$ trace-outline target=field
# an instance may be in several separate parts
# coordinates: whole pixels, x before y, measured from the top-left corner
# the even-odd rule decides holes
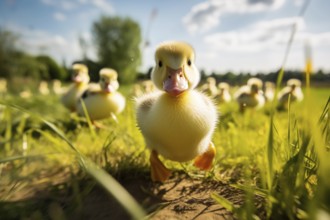
[[[174,173],[168,181],[163,184],[151,182],[149,171],[149,151],[145,149],[143,138],[136,125],[134,103],[130,94],[132,86],[124,86],[119,89],[127,98],[127,104],[123,113],[118,116],[118,122],[111,119],[101,121],[103,128],[95,129],[85,120],[69,113],[59,102],[59,97],[53,94],[44,96],[36,94],[26,99],[10,94],[2,95],[0,109],[0,207],[1,219],[119,219],[140,218],[144,217],[154,219],[329,219],[330,215],[329,140],[329,98],[330,90],[325,88],[312,88],[305,92],[306,97],[303,102],[291,105],[288,111],[273,113],[272,103],[257,111],[252,110],[240,115],[236,102],[218,106],[220,117],[213,139],[217,152],[212,171],[202,172],[193,167],[191,162],[179,163],[163,160]]]

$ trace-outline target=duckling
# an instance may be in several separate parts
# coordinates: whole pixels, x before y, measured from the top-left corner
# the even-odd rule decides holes
[[[88,67],[83,64],[74,64],[72,67],[72,79],[73,83],[68,89],[62,96],[61,99],[62,104],[72,112],[76,112],[76,104],[78,100],[84,92],[88,87],[88,85],[90,78],[88,72]]]
[[[231,96],[229,92],[229,88],[230,88],[229,84],[224,82],[222,82],[218,84],[219,91],[217,95],[215,96],[215,100],[219,103],[226,103],[231,101]]]
[[[217,95],[218,91],[217,87],[216,86],[216,82],[215,78],[211,77],[209,77],[206,79],[206,83],[201,86],[200,90],[203,92],[204,92],[211,97],[213,97]]]
[[[141,83],[142,87],[143,93],[150,93],[154,91],[155,91],[155,87],[152,81],[150,80],[146,80]]]
[[[98,88],[91,88],[87,90],[82,96],[82,100],[85,105],[90,118],[92,121],[106,118],[111,117],[115,118],[115,114],[117,114],[123,111],[126,103],[125,98],[116,90],[119,88],[119,84],[117,80],[118,75],[116,71],[110,68],[102,68],[99,73],[100,75],[100,79]],[[81,101],[77,101],[77,111],[78,115],[83,116],[85,115],[84,110],[82,106]]]
[[[217,111],[215,105],[208,96],[194,89],[199,84],[200,74],[194,63],[195,56],[194,49],[188,44],[184,42],[172,41],[162,43],[158,46],[155,55],[155,60],[156,64],[151,74],[151,79],[159,91],[144,95],[136,100],[137,108],[137,123],[144,137],[146,145],[151,151],[150,159],[152,180],[162,182],[169,178],[171,172],[163,165],[158,156],[159,154],[172,161],[183,162],[195,159],[194,165],[202,170],[209,170],[212,166],[212,162],[216,152],[213,143],[210,141],[217,122]]]
[[[265,83],[265,89],[264,91],[265,99],[268,103],[269,102],[273,101],[275,93],[275,84],[273,82],[267,81]]]
[[[39,85],[39,88],[38,89],[40,94],[44,95],[48,95],[49,93],[48,83],[45,81],[41,81]]]
[[[288,104],[289,96],[291,96],[290,98],[290,102],[298,102],[302,101],[304,97],[303,93],[301,89],[301,81],[297,79],[291,79],[287,81],[287,86],[285,87],[279,92],[278,97],[278,102],[277,109],[280,110],[284,110],[288,108]]]
[[[132,88],[131,92],[131,96],[134,97],[138,97],[142,95],[143,93],[141,87],[142,86],[138,83],[135,83]]]
[[[242,114],[246,108],[249,108],[258,109],[264,106],[265,102],[265,98],[262,91],[261,90],[262,86],[262,82],[260,79],[256,78],[250,78],[247,83],[247,85],[243,86],[237,91],[236,92],[234,96],[239,105],[239,109]]]
[[[63,90],[61,81],[57,79],[54,79],[52,82],[52,89],[53,93],[58,95],[63,94]]]
[[[5,94],[7,91],[7,80],[4,78],[0,78],[0,95],[3,94]]]

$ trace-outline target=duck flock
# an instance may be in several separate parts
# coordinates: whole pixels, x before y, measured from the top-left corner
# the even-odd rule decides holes
[[[181,162],[194,160],[194,165],[201,170],[209,170],[216,153],[216,149],[211,140],[218,120],[217,105],[232,102],[236,102],[239,107],[239,111],[243,113],[247,109],[260,109],[268,102],[273,101],[275,93],[275,85],[271,82],[264,82],[256,77],[251,78],[242,86],[234,91],[227,82],[218,82],[209,76],[204,84],[200,85],[200,74],[195,64],[195,53],[193,47],[185,42],[170,41],[159,44],[155,53],[155,65],[151,74],[151,79],[136,84],[132,86],[131,96],[133,96],[136,104],[136,114],[137,124],[145,140],[146,147],[150,149],[151,177],[153,181],[165,181],[171,175],[171,171],[167,169],[157,155],[161,155],[169,160]],[[100,83],[90,83],[88,68],[83,64],[76,63],[72,67],[72,83],[67,89],[61,88],[61,81],[53,81],[53,91],[61,96],[61,102],[69,111],[74,112],[83,117],[88,116],[92,122],[110,117],[117,121],[116,116],[124,110],[127,99],[119,92],[118,73],[112,68],[102,68],[99,72]],[[303,95],[301,88],[301,82],[297,79],[289,79],[285,87],[277,95],[277,110],[284,110],[288,108],[288,103],[302,101]],[[49,94],[48,82],[41,82],[38,89],[41,94]],[[0,78],[0,94],[6,93],[6,81]],[[30,95],[23,92],[19,95],[23,97]]]

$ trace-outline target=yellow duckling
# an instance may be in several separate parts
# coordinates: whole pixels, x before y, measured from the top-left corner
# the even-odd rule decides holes
[[[288,103],[289,97],[290,95],[290,101],[293,102],[298,102],[302,101],[304,97],[301,87],[301,81],[297,79],[291,79],[287,81],[287,86],[285,87],[279,92],[278,97],[278,107],[277,105],[278,110],[284,110],[288,108]]]
[[[201,86],[200,90],[203,92],[204,92],[211,97],[213,97],[217,95],[218,91],[216,84],[216,82],[215,78],[211,77],[209,77],[206,79],[206,83]]]
[[[215,100],[219,103],[226,103],[231,101],[231,96],[229,90],[230,87],[228,83],[222,82],[218,84],[219,91],[215,98]]]
[[[202,170],[207,170],[211,168],[213,159],[215,155],[215,148],[211,140],[217,121],[217,112],[214,103],[203,93],[194,90],[200,79],[200,75],[194,63],[195,56],[193,48],[189,44],[182,42],[172,41],[160,44],[157,49],[155,55],[156,65],[153,70],[151,76],[153,82],[160,91],[144,95],[137,99],[137,123],[144,137],[146,145],[151,151],[150,159],[151,167],[151,177],[153,181],[165,181],[170,176],[170,172],[163,164],[158,157],[159,154],[173,161],[183,162],[195,159],[194,165]]]
[[[265,102],[265,98],[261,89],[262,89],[262,84],[263,84],[261,80],[257,78],[250,78],[247,83],[247,85],[243,86],[237,91],[236,92],[234,96],[239,105],[239,111],[243,113],[245,109],[245,108],[249,108],[258,109],[264,106]]]
[[[61,101],[65,107],[69,109],[72,113],[76,111],[76,104],[78,100],[84,92],[88,87],[88,85],[90,78],[88,72],[88,67],[83,64],[74,64],[72,67],[72,79],[73,83],[68,89],[61,97]]]
[[[115,119],[115,115],[123,111],[126,103],[125,98],[116,90],[119,88],[119,84],[117,80],[118,75],[116,71],[112,69],[108,68],[102,68],[100,71],[100,79],[98,88],[92,88],[86,91],[82,96],[82,101],[84,102],[87,111],[91,120],[98,120],[110,117],[114,117]],[[84,110],[82,106],[81,101],[77,101],[77,111],[78,115],[83,116],[85,115]]]
[[[152,81],[150,80],[144,80],[141,84],[143,93],[150,93],[154,91],[155,91],[155,87]]]
[[[275,84],[273,82],[267,81],[265,83],[265,88],[264,93],[266,101],[269,102],[273,101],[275,93]]]
[[[48,95],[50,93],[48,85],[48,82],[46,81],[41,81],[39,85],[39,88],[38,89],[40,94],[44,95]]]

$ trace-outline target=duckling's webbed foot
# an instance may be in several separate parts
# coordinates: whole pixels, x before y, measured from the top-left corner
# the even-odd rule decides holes
[[[150,156],[151,172],[151,177],[152,181],[156,181],[163,182],[167,180],[170,176],[171,175],[171,171],[167,169],[158,157],[158,153],[154,150],[153,149]]]
[[[211,169],[213,160],[215,156],[216,152],[216,150],[213,143],[211,141],[209,147],[207,150],[207,151],[200,155],[195,158],[194,165],[195,166],[200,169],[205,171]]]

